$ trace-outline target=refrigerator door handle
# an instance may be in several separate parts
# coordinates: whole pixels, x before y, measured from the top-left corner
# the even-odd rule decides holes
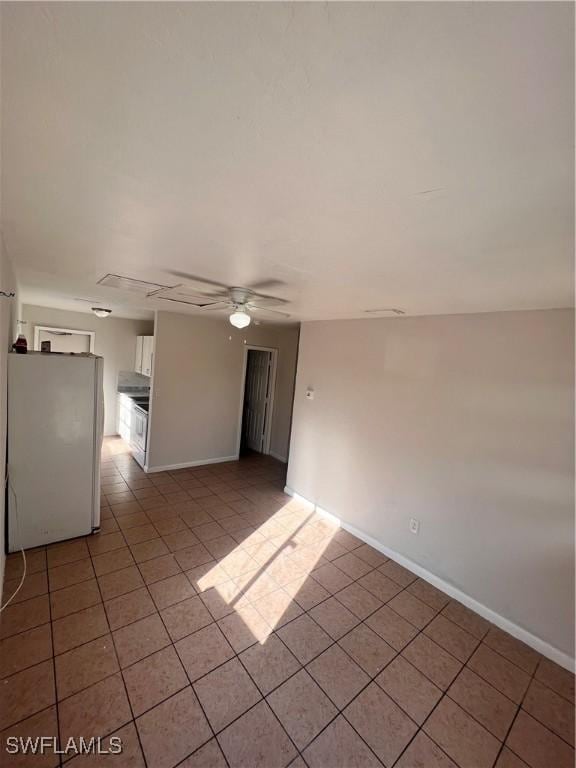
[[[92,528],[92,532],[97,532],[100,528],[100,470],[105,418],[103,388],[103,358],[95,358],[95,383],[94,390],[95,394],[94,453],[94,478],[93,501]]]

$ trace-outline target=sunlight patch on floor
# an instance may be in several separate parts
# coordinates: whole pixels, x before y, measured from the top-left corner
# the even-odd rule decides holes
[[[339,528],[337,524],[324,518],[300,501],[290,500],[283,505],[215,565],[207,564],[206,573],[198,578],[195,585],[201,594],[212,590],[210,609],[215,610],[215,604],[220,603],[216,610],[224,615],[237,614],[254,637],[263,644],[274,629],[302,612],[296,598],[309,584],[319,586],[309,578],[314,569],[327,562],[323,556]]]

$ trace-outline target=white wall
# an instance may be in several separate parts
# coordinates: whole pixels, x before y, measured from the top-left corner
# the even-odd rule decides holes
[[[237,446],[244,349],[244,339],[250,344],[278,348],[278,365],[270,449],[278,457],[287,457],[298,341],[298,326],[275,326],[267,324],[240,330],[233,328],[226,318],[202,317],[158,311],[155,329],[155,353],[148,454],[148,467],[155,468],[236,456]]]
[[[116,434],[116,421],[117,385],[119,371],[133,369],[135,360],[136,338],[138,334],[153,334],[153,321],[133,320],[113,317],[97,318],[94,314],[70,312],[71,311],[28,305],[22,305],[22,318],[27,324],[23,326],[27,339],[29,348],[33,349],[34,335],[34,326],[41,325],[89,331],[95,331],[95,354],[102,356],[104,361],[105,435]]]
[[[459,589],[493,611],[569,656],[574,656],[574,314],[570,309],[375,320],[316,322],[302,324],[287,486]],[[421,521],[420,535],[410,535],[408,525],[411,516]],[[304,399],[307,386],[315,388],[315,400]]]
[[[7,409],[7,353],[16,337],[17,298],[0,297],[0,596],[3,602],[2,593],[5,560],[5,486]],[[0,290],[8,292],[16,290],[16,283],[11,263],[2,245],[2,240],[0,236]]]

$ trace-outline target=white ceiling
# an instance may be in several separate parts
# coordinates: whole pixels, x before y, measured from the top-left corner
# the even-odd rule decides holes
[[[16,266],[24,301],[88,309],[75,298],[97,299],[121,314],[135,315],[152,308],[187,310],[95,285],[108,272],[171,283],[164,270],[183,270],[238,286],[272,277],[286,284],[273,292],[290,300],[288,311],[297,319],[363,317],[366,309],[393,306],[413,315],[572,306],[573,302],[573,5],[569,3],[392,3],[367,3],[3,3],[2,60],[2,226],[6,247]]]

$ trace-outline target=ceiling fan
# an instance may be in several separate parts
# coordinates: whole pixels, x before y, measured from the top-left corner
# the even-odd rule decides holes
[[[273,309],[268,305],[277,306],[286,304],[288,300],[258,292],[263,290],[284,284],[278,280],[267,280],[246,287],[230,286],[211,280],[179,271],[170,271],[169,274],[185,280],[185,283],[171,287],[163,287],[148,294],[149,297],[189,304],[194,306],[202,311],[221,310],[232,310],[229,316],[230,323],[237,328],[245,328],[251,323],[252,313],[267,313],[288,318],[290,314]],[[197,290],[193,284],[203,286],[205,290]]]

